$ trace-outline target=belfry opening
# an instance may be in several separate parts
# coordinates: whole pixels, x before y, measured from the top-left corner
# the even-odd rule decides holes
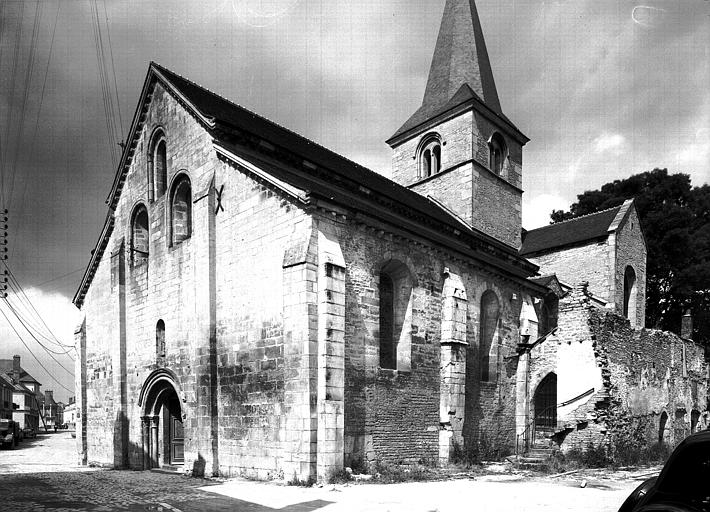
[[[143,465],[144,469],[175,466],[182,466],[184,462],[184,445],[183,412],[176,382],[171,373],[166,370],[157,370],[149,376],[144,385],[140,395],[143,453]]]

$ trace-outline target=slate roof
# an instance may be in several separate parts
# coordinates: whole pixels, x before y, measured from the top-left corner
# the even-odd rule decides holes
[[[0,372],[4,372],[6,375],[11,376],[13,371],[13,359],[0,359]],[[20,382],[34,382],[40,384],[39,382],[21,367],[20,368]]]
[[[562,247],[602,238],[608,236],[609,229],[624,204],[616,207],[566,221],[531,230],[525,233],[520,253],[524,256],[545,252]]]
[[[391,140],[444,113],[469,100],[474,99],[483,104],[512,128],[517,131],[510,121],[503,115],[478,14],[474,0],[447,0],[430,69],[422,105],[399,129],[390,139]]]

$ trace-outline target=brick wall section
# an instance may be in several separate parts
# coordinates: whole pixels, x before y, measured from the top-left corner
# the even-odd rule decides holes
[[[472,110],[468,110],[452,117],[393,148],[393,180],[425,196],[430,195],[444,204],[472,226],[516,248],[520,247],[522,186],[522,146],[499,129],[487,118]],[[429,178],[419,178],[418,150],[421,141],[433,133],[439,134],[442,144],[442,172]],[[496,130],[505,138],[509,153],[500,177],[489,170],[489,155],[488,140]]]

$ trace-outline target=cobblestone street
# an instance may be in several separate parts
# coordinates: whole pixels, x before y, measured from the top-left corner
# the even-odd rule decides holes
[[[561,478],[554,478],[521,474],[491,474],[470,479],[435,482],[386,485],[344,485],[307,488],[238,480],[222,481],[189,478],[178,474],[154,472],[114,471],[76,466],[75,444],[69,432],[43,434],[35,440],[26,440],[14,450],[0,450],[0,484],[3,500],[0,510],[5,512],[64,511],[164,511],[177,512],[222,511],[267,512],[277,510],[284,512],[307,512],[316,510],[324,512],[356,511],[360,512],[499,511],[517,510],[534,512],[551,511],[584,511],[615,512],[628,494],[649,471],[607,473],[603,471],[588,472]]]

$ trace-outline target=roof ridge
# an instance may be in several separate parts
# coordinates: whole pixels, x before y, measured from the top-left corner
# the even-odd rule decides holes
[[[243,106],[212,90],[154,61],[151,61],[151,64],[156,66],[161,70],[167,71],[194,86],[199,88],[244,111],[249,114],[268,122],[304,140],[308,143],[318,147],[324,150],[337,155],[341,158],[365,170],[383,177],[384,176],[346,157],[307,137],[283,125],[257,113],[248,108]]]
[[[612,207],[602,210],[590,213],[569,219],[557,222],[536,228],[527,231],[527,234],[536,231],[549,228],[554,226],[558,226],[567,223],[590,217],[599,214],[608,212],[612,210],[621,208],[624,204]]]

